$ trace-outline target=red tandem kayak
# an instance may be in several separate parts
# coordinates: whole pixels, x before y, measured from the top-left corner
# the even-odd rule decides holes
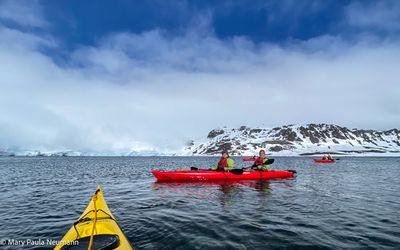
[[[249,180],[266,179],[281,178],[285,178],[294,177],[295,171],[260,171],[245,171],[241,174],[229,172],[220,171],[204,170],[195,170],[167,171],[163,171],[153,170],[152,173],[157,179],[159,181],[197,181],[220,180]]]
[[[319,163],[331,163],[337,161],[333,159],[331,160],[316,159],[315,159],[314,158],[314,162]]]

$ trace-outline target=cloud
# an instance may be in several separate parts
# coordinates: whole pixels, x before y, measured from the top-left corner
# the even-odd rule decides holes
[[[43,28],[48,27],[48,23],[44,17],[43,10],[36,0],[31,1],[15,0],[0,0],[0,19],[10,21],[21,26],[26,27]]]
[[[209,15],[200,15],[188,30],[176,36],[164,30],[156,29],[140,33],[114,33],[104,37],[92,46],[82,46],[72,52],[62,65],[58,64],[47,54],[43,52],[43,47],[57,47],[57,40],[4,27],[0,31],[0,66],[3,72],[0,76],[0,142],[2,147],[19,147],[35,149],[66,149],[91,151],[172,150],[182,147],[186,140],[204,136],[211,128],[223,126],[257,125],[274,126],[292,123],[327,122],[354,127],[386,129],[400,125],[400,112],[397,108],[400,104],[399,68],[400,46],[396,40],[373,38],[361,35],[356,41],[349,41],[339,36],[323,36],[304,41],[289,41],[282,45],[270,43],[256,43],[244,37],[221,39],[214,34]]]
[[[346,15],[348,24],[356,28],[373,31],[394,32],[400,32],[400,2],[395,0],[383,0],[381,1],[374,1],[370,2],[362,1],[355,1],[348,5],[346,9]]]

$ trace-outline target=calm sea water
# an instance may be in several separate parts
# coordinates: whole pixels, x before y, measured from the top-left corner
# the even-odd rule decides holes
[[[172,170],[203,166],[208,167],[218,160],[213,157],[0,157],[0,239],[29,240],[60,240],[65,233],[86,207],[97,185],[101,183],[107,203],[127,236],[136,249],[364,249],[400,249],[400,158],[345,157],[333,164],[314,164],[312,158],[292,157],[275,158],[274,169],[297,169],[297,177],[293,179],[266,181],[243,181],[235,183],[156,183],[149,170],[154,169]],[[50,249],[50,246],[0,246],[1,249]],[[237,157],[238,168],[245,165]]]

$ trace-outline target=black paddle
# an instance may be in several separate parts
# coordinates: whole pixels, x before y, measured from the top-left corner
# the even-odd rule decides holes
[[[252,167],[245,167],[247,168],[235,169],[230,170],[228,171],[236,175],[240,175],[243,174],[243,171]],[[274,159],[268,159],[264,164],[268,165],[274,163]],[[195,167],[191,167],[190,170],[211,170],[209,169],[200,169]]]
[[[211,170],[209,169],[200,169],[196,167],[191,167],[190,170]]]
[[[239,175],[243,173],[243,169],[233,169],[228,171],[231,172],[231,173]],[[193,171],[200,170],[206,170],[210,171],[212,169],[200,169],[196,167],[192,167],[189,169]],[[212,171],[216,171],[218,170],[214,170]],[[221,169],[220,171],[222,171]]]
[[[230,172],[236,175],[240,175],[243,174],[245,168],[241,168],[243,169],[233,169],[228,172]],[[297,174],[297,171],[295,170],[287,170],[285,171],[291,172],[295,174]],[[271,164],[270,162],[269,164]]]
[[[239,175],[243,174],[244,170],[243,172],[244,169],[243,168],[241,169],[233,169],[228,172],[230,172],[236,175]],[[293,172],[291,173],[297,174],[297,171],[295,170],[286,170],[284,171]]]
[[[239,175],[243,174],[243,173],[246,168],[241,168],[243,169],[233,169],[228,172],[231,172],[232,174]],[[195,167],[191,167],[191,170],[211,170],[209,169],[200,169]],[[295,174],[298,173],[294,170],[285,170],[291,172]],[[270,159],[273,160],[268,163],[268,164],[272,164],[274,161],[274,159]]]
[[[264,165],[268,165],[274,163],[274,159],[269,159],[262,165],[266,164]],[[242,169],[249,169],[253,167],[256,167],[256,165],[255,165],[248,167]]]
[[[241,169],[233,169],[228,171],[236,175],[240,175],[243,174],[244,170],[243,168]]]
[[[266,163],[264,163],[268,165],[274,163],[274,159],[268,159]]]

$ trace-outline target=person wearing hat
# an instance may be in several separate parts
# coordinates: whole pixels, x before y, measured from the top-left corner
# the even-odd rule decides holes
[[[224,150],[222,153],[222,155],[217,165],[212,167],[211,169],[213,170],[220,171],[228,171],[234,168],[234,160],[229,157],[228,151]]]
[[[255,156],[253,157],[254,161],[254,164],[250,167],[254,170],[260,170],[267,171],[272,167],[266,163],[270,160],[266,157],[266,153],[265,150],[261,149],[259,152],[259,157],[256,158]]]

